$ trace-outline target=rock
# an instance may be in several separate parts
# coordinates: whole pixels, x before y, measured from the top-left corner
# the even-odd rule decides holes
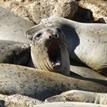
[[[15,15],[6,9],[5,9],[1,7],[0,8],[0,40],[7,40],[21,42],[27,43],[29,42],[24,35],[25,35],[26,30],[32,26],[33,26],[33,23],[29,22],[30,21],[25,20],[22,18]]]
[[[46,18],[52,15],[54,15],[64,17],[70,19],[72,19],[76,21],[92,23],[92,22],[99,23],[106,23],[107,21],[107,12],[106,7],[107,1],[101,0],[97,1],[99,2],[92,0],[59,0],[26,0],[2,0],[0,3],[3,7],[8,8],[12,11],[19,16],[20,16],[28,20],[32,21],[36,23],[39,23],[41,19]],[[103,20],[100,19],[104,18],[103,19]]]
[[[74,15],[73,20],[81,22],[90,23],[94,22],[94,18],[93,13],[90,9],[84,8],[80,6],[78,6],[78,10],[76,11]]]
[[[36,99],[35,99],[25,96],[17,94],[12,95],[8,96],[9,95],[4,95],[0,94],[0,107],[33,107],[34,105],[42,103],[42,102]]]
[[[78,102],[84,102],[91,103],[100,104],[107,105],[107,94],[106,93],[102,93],[90,92],[86,91],[74,90],[70,90],[72,91],[63,92],[62,94],[51,97],[46,99],[45,102],[65,102],[69,101]]]
[[[103,18],[103,19],[107,24],[107,10],[106,5],[107,7],[107,1],[105,0],[96,0],[98,1],[92,0],[80,0],[80,5],[85,8],[89,9],[93,12],[93,16],[94,16],[97,22],[98,22],[99,18]],[[100,21],[99,20],[99,22],[100,22]],[[102,21],[101,20],[101,22],[102,22]]]
[[[55,102],[53,103],[48,103],[42,104],[38,104],[35,106],[33,107],[106,107],[106,105],[96,104],[86,103],[72,102]]]
[[[9,1],[4,1],[3,6],[7,8],[7,7],[16,14],[25,18],[26,20],[26,18],[31,20],[36,23],[39,23],[42,18],[45,18],[50,16],[53,15],[64,17],[71,19],[72,19],[72,18],[77,10],[78,8],[78,2],[75,0],[62,0],[64,1],[60,0],[23,0],[25,1],[21,0],[7,0]]]

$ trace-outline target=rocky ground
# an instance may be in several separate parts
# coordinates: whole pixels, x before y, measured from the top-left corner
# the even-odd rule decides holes
[[[59,16],[74,20],[81,22],[94,23],[107,23],[107,1],[105,0],[82,0],[0,0],[0,4],[2,8],[3,7],[9,10],[15,14],[19,16],[23,19],[25,19],[29,24],[27,27],[25,23],[26,28],[24,31],[30,26],[34,26],[32,25],[35,24],[39,23],[42,18],[44,18],[48,17],[52,15]],[[43,102],[36,99],[31,98],[26,96],[20,95],[17,94],[8,96],[9,95],[2,95],[1,93],[0,98],[0,107],[36,107],[36,105],[37,104],[43,103]],[[96,103],[94,104],[96,105],[87,104],[87,106],[88,107],[107,107],[103,105],[107,105],[107,97],[106,93],[104,97],[103,98],[100,94],[92,93],[88,93],[89,99],[84,99],[84,93],[83,91],[79,97],[78,97],[80,102],[85,101],[83,102],[92,103]],[[70,96],[76,94],[77,96],[78,92],[72,91],[70,92],[63,93],[57,96],[52,97],[45,100],[44,102],[64,101],[73,101],[73,97]],[[81,107],[81,105],[82,104],[77,104],[77,106],[73,105],[73,107]],[[9,25],[12,25],[10,24],[12,23],[8,22]],[[86,106],[82,105],[82,106],[86,107]],[[37,107],[41,107],[40,106],[37,106]],[[42,107],[44,107],[45,106],[41,106]],[[3,24],[5,23],[4,21]],[[0,33],[1,35],[1,30]],[[98,105],[95,104],[100,104]],[[0,20],[1,22],[1,18]],[[23,35],[22,33],[21,35]],[[60,107],[59,105],[58,107]]]
[[[106,5],[107,7],[107,0],[96,0],[98,1],[92,0],[80,0],[80,5],[88,9],[89,9],[93,12],[93,16],[98,19],[98,18],[102,18],[107,24],[107,10]]]
[[[34,22],[35,23],[39,23],[42,18],[45,18],[49,16],[54,15],[64,17],[66,18],[75,20],[83,22],[100,22],[102,23],[107,22],[107,17],[106,19],[107,13],[106,7],[107,1],[103,0],[94,1],[94,0],[63,0],[1,0],[0,2],[3,7],[8,8],[13,12],[18,15],[24,18]]]

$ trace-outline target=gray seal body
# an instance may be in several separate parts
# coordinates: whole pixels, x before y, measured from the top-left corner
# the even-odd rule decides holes
[[[99,71],[104,71],[107,67],[107,25],[105,24],[91,24],[81,23],[70,20],[64,18],[52,16],[46,19],[41,20],[40,24],[37,25],[28,30],[29,32],[29,37],[30,37],[34,34],[40,30],[44,28],[55,27],[60,29],[64,33],[66,42],[67,42],[68,49],[71,60],[71,63],[74,59],[75,60],[78,62],[82,62],[93,69]]]

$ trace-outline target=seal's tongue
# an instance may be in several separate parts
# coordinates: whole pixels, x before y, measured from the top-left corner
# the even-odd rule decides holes
[[[61,65],[61,54],[60,49],[58,43],[59,42],[53,42],[49,45],[48,49],[48,53],[50,60],[52,63],[53,67],[56,67]]]

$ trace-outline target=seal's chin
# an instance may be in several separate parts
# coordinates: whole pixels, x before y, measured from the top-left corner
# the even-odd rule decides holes
[[[62,64],[62,62],[61,58],[62,60],[61,55],[61,51],[58,41],[53,41],[49,44],[48,49],[48,53],[49,59],[54,69],[56,69],[60,68]]]
[[[35,44],[33,43],[31,47],[31,55],[33,63],[36,68],[41,69],[41,70],[46,72],[48,71],[57,72],[65,75],[69,75],[70,68],[70,64],[68,51],[66,46],[64,42],[65,41],[63,41],[59,39],[55,39],[55,40],[50,41],[52,40],[41,42],[43,43],[35,43]]]
[[[66,44],[63,40],[59,39],[55,39],[55,40],[49,42],[51,43],[48,43],[48,45],[47,50],[49,51],[47,51],[49,64],[52,70],[52,71],[61,73],[62,74],[63,74],[68,76],[70,72],[69,73],[70,69],[70,64],[68,51],[66,45]]]

